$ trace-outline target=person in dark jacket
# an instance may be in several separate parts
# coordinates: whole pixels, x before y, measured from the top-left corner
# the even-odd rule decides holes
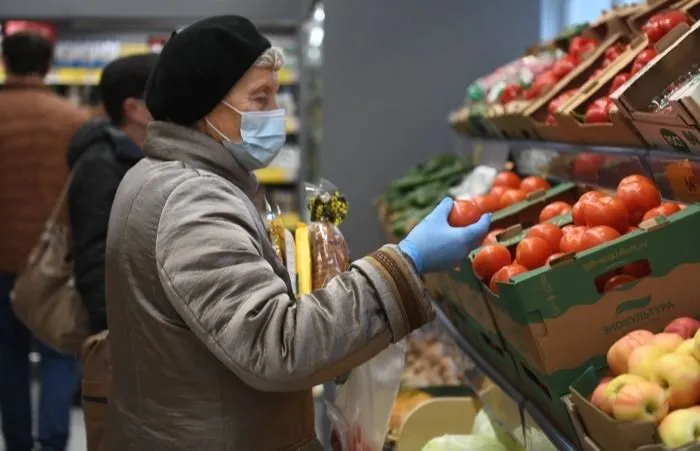
[[[80,128],[72,140],[68,156],[69,165],[72,171],[72,178],[69,195],[69,209],[74,245],[74,269],[76,285],[88,312],[92,333],[95,334],[107,329],[105,298],[105,246],[109,216],[116,191],[125,173],[144,156],[141,150],[151,116],[142,99],[148,77],[158,56],[151,54],[142,54],[117,59],[108,65],[103,72],[99,87],[103,102],[109,121],[93,121]]]

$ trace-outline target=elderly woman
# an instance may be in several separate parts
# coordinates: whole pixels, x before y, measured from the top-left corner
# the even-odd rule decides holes
[[[353,263],[349,271],[331,280],[324,289],[296,298],[286,271],[269,242],[265,228],[251,200],[258,187],[252,171],[268,164],[285,142],[284,113],[275,103],[281,56],[248,20],[233,15],[202,20],[176,33],[165,46],[149,82],[145,101],[155,120],[150,124],[144,150],[146,157],[127,174],[114,200],[107,245],[107,295],[114,376],[105,451],[227,450],[236,451],[321,450],[315,437],[311,387],[346,373],[434,317],[420,274],[446,268],[460,260],[486,233],[490,219],[485,215],[476,225],[455,229],[446,224],[452,201],[446,200],[398,246],[386,246]]]

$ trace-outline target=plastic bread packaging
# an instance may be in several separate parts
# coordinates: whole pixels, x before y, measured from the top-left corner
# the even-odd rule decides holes
[[[269,236],[273,249],[282,262],[285,263],[285,231],[286,229],[278,207],[274,209],[266,199],[265,203],[266,213],[266,224]]]
[[[350,255],[346,241],[338,227],[345,218],[348,212],[348,204],[346,198],[339,192],[337,188],[326,180],[322,180],[319,185],[306,184],[307,203],[311,221],[309,225],[309,241],[311,249],[312,269],[312,289],[319,289],[324,287],[330,279],[346,271],[350,263]]]

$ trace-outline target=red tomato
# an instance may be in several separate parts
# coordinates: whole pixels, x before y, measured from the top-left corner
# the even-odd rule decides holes
[[[516,260],[522,265],[529,269],[535,269],[544,265],[549,257],[554,252],[548,241],[543,238],[535,236],[533,237],[529,236],[522,239],[516,248]]]
[[[582,242],[583,236],[586,230],[586,227],[576,227],[563,235],[559,248],[561,252],[566,253],[575,253],[586,249],[582,246]]]
[[[642,26],[642,30],[646,35],[649,40],[652,44],[660,40],[666,33],[666,31],[659,20],[654,21],[650,20]]]
[[[642,221],[646,221],[655,217],[660,216],[665,216],[667,217],[677,212],[682,211],[678,204],[667,202],[663,202],[660,206],[653,208],[644,214]]]
[[[654,48],[650,47],[651,48],[646,49],[639,53],[639,54],[634,61],[633,68],[631,72],[632,75],[636,74],[640,70],[644,67],[655,58],[657,54]]]
[[[544,125],[549,125],[549,126],[558,124],[558,121],[555,116],[551,114],[547,114],[547,115],[544,122],[546,124]]]
[[[578,226],[582,226],[586,225],[584,213],[584,205],[589,202],[593,201],[605,196],[606,195],[598,191],[590,191],[583,194],[579,199],[577,203],[573,206],[572,213],[572,217],[574,224]]]
[[[536,97],[542,96],[548,92],[558,83],[559,79],[553,72],[549,71],[539,74],[534,80],[531,88],[535,94],[536,92]]]
[[[499,289],[497,282],[507,282],[514,276],[528,272],[527,268],[517,263],[513,263],[500,269],[494,274],[489,283],[489,287],[491,291],[498,295]]]
[[[619,74],[613,79],[609,92],[609,94],[611,94],[624,84],[632,77],[631,73],[624,72]]]
[[[489,281],[496,272],[503,267],[511,264],[512,258],[508,248],[500,244],[490,244],[481,248],[474,257],[472,263],[474,274],[480,279],[484,281]]]
[[[591,227],[595,226],[606,225],[612,227],[620,233],[624,233],[627,229],[629,225],[629,217],[626,206],[620,199],[608,196],[604,196],[593,201],[585,203],[583,209],[584,218],[587,226]]]
[[[623,285],[627,284],[637,279],[629,275],[626,275],[618,275],[614,276],[608,280],[605,284],[603,292],[608,292],[616,289]]]
[[[632,224],[638,224],[644,216],[645,213],[651,209],[659,206],[661,202],[661,197],[657,188],[650,183],[644,182],[627,182],[618,186],[617,191],[617,197],[626,205],[629,215],[629,219]]]
[[[543,239],[549,243],[552,252],[559,252],[559,244],[563,236],[562,230],[556,225],[549,223],[542,223],[529,228],[526,234],[526,237],[538,237]]]
[[[567,75],[574,69],[575,69],[578,63],[576,56],[572,55],[565,55],[565,56],[556,61],[551,70],[554,75],[559,79],[563,78]]]
[[[472,198],[472,199],[481,210],[482,212],[486,213],[495,212],[501,208],[500,203],[500,196],[493,194],[490,193],[482,195],[478,195]]]
[[[548,105],[548,113],[553,116],[567,101],[573,97],[578,93],[578,89],[571,89],[561,94],[553,99]]]
[[[607,48],[604,53],[604,59],[612,63],[616,59],[630,47],[624,44],[616,44]]]
[[[519,189],[507,189],[501,197],[500,200],[502,208],[512,205],[526,199],[527,193]]]
[[[574,224],[570,224],[565,226],[561,229],[564,235],[575,229],[575,228],[579,226],[572,225]]]
[[[464,227],[477,222],[483,213],[479,207],[471,200],[456,200],[448,217],[448,224],[453,227]]]
[[[552,187],[550,185],[543,177],[534,176],[530,176],[523,179],[520,185],[520,189],[527,193],[534,192],[540,190],[546,190]]]
[[[520,186],[521,179],[514,173],[509,171],[502,171],[496,176],[493,182],[493,187],[500,186],[504,186],[508,188],[518,189]]]
[[[504,232],[506,230],[501,228],[497,228],[489,232],[484,239],[481,245],[494,244],[498,243],[498,235]]]
[[[499,199],[499,204],[500,202],[500,198],[505,191],[510,188],[505,186],[495,186],[491,189],[490,193],[498,197]]]
[[[603,155],[592,153],[582,153],[577,155],[573,163],[572,168],[573,175],[579,179],[584,180],[598,180],[598,173],[602,167],[605,161],[605,157]]]
[[[599,44],[597,40],[581,36],[575,36],[570,42],[569,49],[568,53],[577,57],[579,61],[583,61],[587,55],[597,48]]]
[[[539,222],[542,223],[547,221],[551,219],[569,212],[573,209],[568,203],[561,201],[555,201],[544,207],[540,214],[539,218]]]
[[[614,270],[603,274],[597,277],[594,282],[599,293],[603,293],[605,289],[605,286],[611,278],[619,274],[618,270]]]
[[[505,105],[517,99],[521,96],[522,92],[522,88],[520,84],[515,83],[511,83],[504,87],[503,91],[501,93],[499,98],[499,102],[503,105]]]
[[[611,241],[621,236],[620,233],[612,227],[606,226],[596,226],[588,229],[584,232],[581,242],[581,246],[586,249],[590,249],[606,242]]]
[[[622,266],[621,270],[622,274],[628,275],[638,279],[645,277],[651,274],[651,270],[650,265],[648,260],[643,260],[635,262]]]
[[[669,10],[662,14],[661,25],[664,30],[668,33],[679,24],[685,23],[692,26],[692,20],[687,12],[682,11],[678,10]]]
[[[602,97],[589,104],[586,110],[584,117],[584,123],[601,123],[610,122],[608,111],[612,102],[608,97]]]
[[[624,185],[628,183],[648,183],[652,185],[654,185],[654,181],[653,183],[652,180],[647,177],[642,175],[641,175],[636,174],[625,177],[619,182],[618,187]]]
[[[561,258],[563,256],[567,254],[559,252],[553,254],[548,258],[546,263],[551,266],[552,262],[557,259]]]

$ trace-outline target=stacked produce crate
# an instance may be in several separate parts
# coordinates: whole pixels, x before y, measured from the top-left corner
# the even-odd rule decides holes
[[[700,57],[694,51],[700,38],[700,0],[658,0],[638,7],[627,7],[605,14],[595,23],[579,29],[579,34],[566,36],[547,45],[538,47],[522,58],[501,68],[471,85],[464,105],[449,118],[455,128],[469,136],[499,138],[510,140],[539,140],[580,144],[661,148],[691,153],[700,153],[700,109],[696,100],[700,95]]]

